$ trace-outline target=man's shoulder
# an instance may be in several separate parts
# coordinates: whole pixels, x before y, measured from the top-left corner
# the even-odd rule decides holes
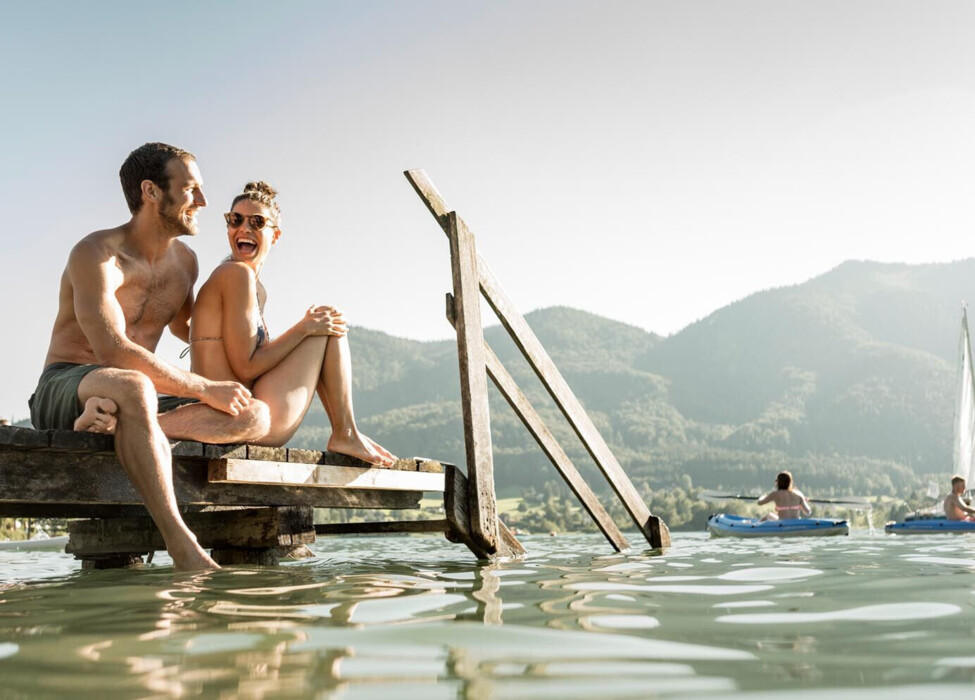
[[[95,231],[85,236],[74,245],[69,256],[69,264],[76,263],[95,263],[103,261],[117,254],[124,238],[124,232],[120,226],[114,228]]]

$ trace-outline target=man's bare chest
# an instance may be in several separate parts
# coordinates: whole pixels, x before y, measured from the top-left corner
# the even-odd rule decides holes
[[[119,285],[115,294],[126,320],[126,328],[130,335],[139,330],[152,330],[161,328],[169,324],[184,304],[191,290],[192,281],[187,273],[171,266],[128,265],[120,268]]]

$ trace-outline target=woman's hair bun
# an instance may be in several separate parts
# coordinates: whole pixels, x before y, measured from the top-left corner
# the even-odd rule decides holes
[[[244,188],[244,193],[246,194],[252,192],[262,194],[270,198],[274,198],[277,194],[277,191],[267,183],[263,181],[253,181],[247,183]]]

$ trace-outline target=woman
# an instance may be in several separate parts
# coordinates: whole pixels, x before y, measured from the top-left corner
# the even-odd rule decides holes
[[[333,430],[326,449],[353,456],[373,464],[390,465],[396,457],[358,431],[354,420],[351,391],[351,364],[346,323],[340,311],[328,306],[312,306],[299,321],[272,341],[261,313],[267,296],[259,277],[268,254],[281,235],[279,206],[276,200],[276,191],[264,182],[250,182],[234,200],[226,217],[231,256],[216,268],[198,294],[191,321],[190,342],[192,371],[213,380],[236,380],[251,389],[253,396],[268,404],[271,416],[271,431],[256,444],[282,446],[292,437],[306,414],[316,391],[321,400]]]
[[[775,511],[764,516],[761,520],[796,519],[811,514],[811,509],[805,496],[799,491],[794,489],[793,478],[790,472],[783,471],[776,475],[776,490],[764,495],[758,499],[757,504],[762,505],[771,502],[775,502]]]

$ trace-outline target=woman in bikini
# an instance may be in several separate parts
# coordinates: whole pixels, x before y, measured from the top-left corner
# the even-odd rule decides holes
[[[253,396],[268,404],[271,415],[271,431],[256,444],[283,446],[294,434],[309,409],[313,397],[317,392],[333,429],[326,449],[360,458],[372,464],[390,465],[396,457],[358,431],[354,418],[351,390],[351,365],[346,323],[340,311],[328,306],[313,306],[306,311],[303,318],[272,340],[261,313],[267,296],[259,277],[271,248],[281,237],[280,212],[275,190],[263,182],[250,182],[234,200],[226,217],[231,256],[217,267],[200,290],[193,312],[190,334],[191,370],[213,380],[236,380],[251,389]]]
[[[797,519],[811,514],[811,509],[805,496],[799,491],[794,489],[793,478],[790,472],[782,470],[776,477],[777,490],[768,493],[760,497],[757,502],[760,506],[770,502],[775,502],[775,511],[764,516],[761,520]]]

